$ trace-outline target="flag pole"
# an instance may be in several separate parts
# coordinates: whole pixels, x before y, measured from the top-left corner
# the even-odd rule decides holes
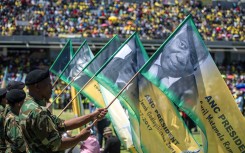
[[[106,62],[107,63],[104,63],[100,69],[90,78],[84,86],[80,89],[72,100],[70,100],[70,101],[61,112],[58,116],[58,118],[71,103],[76,97],[88,84],[92,79],[100,73],[103,69],[112,59],[121,49],[124,45],[121,45],[118,49]],[[86,69],[90,63],[92,63],[97,56],[95,57],[84,67],[82,71]],[[128,43],[129,40],[134,36],[136,32],[130,36],[124,43],[124,44]]]
[[[72,98],[69,102],[63,109],[58,116],[59,117],[71,103],[80,93],[90,82],[92,79],[93,81],[93,79],[97,74],[94,75],[94,76],[89,79],[86,83],[85,85],[84,83],[84,85],[77,93],[74,97],[75,98]]]
[[[134,75],[127,83],[120,91],[109,104],[105,109],[108,109],[116,100],[124,90],[125,89],[126,89],[129,84],[133,81],[134,78],[135,80],[136,76],[140,73],[140,69],[138,72],[134,74]],[[96,118],[90,126],[92,126],[98,121],[98,117],[97,119]],[[97,116],[99,117],[101,116]]]
[[[60,78],[59,76],[52,85],[52,87],[53,89],[56,83],[57,83]]]
[[[52,105],[53,101],[54,103],[55,101],[65,90],[72,82],[74,82],[76,77],[80,75],[83,71],[82,69],[77,75],[73,77],[71,81],[63,88],[59,95],[58,94],[55,98],[47,107],[48,108]],[[54,84],[55,84],[55,83],[54,82]]]
[[[90,64],[91,63],[98,57],[105,48],[110,43],[115,39],[117,38],[117,35],[115,36],[101,49],[89,63],[75,76],[74,77],[69,83],[61,92],[47,107],[48,109],[52,104],[64,91],[73,81],[74,83],[75,78],[85,70]],[[65,71],[67,67],[73,59],[74,57],[75,59],[75,57],[78,52],[79,51],[77,51],[70,62],[68,63],[64,69]],[[64,72],[62,72],[62,73],[55,82],[55,83],[53,83],[52,87],[54,87],[54,86],[58,80],[60,77]],[[86,40],[85,40],[79,48],[78,50],[80,50],[81,47],[85,44]]]
[[[132,82],[135,77],[136,79],[136,76],[140,73],[141,69],[139,71],[138,70],[136,74],[134,74],[134,75],[128,82],[120,91],[109,104],[105,109],[108,109],[115,101],[124,90],[126,88],[127,88],[128,85]],[[78,92],[74,97],[66,106],[61,112],[58,116],[59,117],[70,104],[77,96],[82,90],[82,89],[84,89],[89,82],[97,75],[97,73],[82,87],[84,88],[81,88]],[[94,124],[100,120],[97,119],[101,117],[100,116],[99,114],[95,120],[94,120],[92,124],[91,124],[87,126],[91,128],[93,125],[94,127]]]

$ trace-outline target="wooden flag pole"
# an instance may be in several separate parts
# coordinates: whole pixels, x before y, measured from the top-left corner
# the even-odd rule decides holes
[[[57,83],[60,78],[60,76],[59,76],[52,85],[52,87],[53,89],[56,83]]]
[[[83,71],[82,69],[77,75],[73,77],[71,81],[64,87],[60,94],[55,97],[55,99],[46,107],[48,108],[52,105],[53,101],[54,103],[55,101],[65,90],[72,82],[74,82],[76,77],[80,75]],[[55,83],[54,82],[54,84],[55,84]]]
[[[95,74],[94,76],[89,79],[86,83],[77,93],[74,97],[75,98],[72,98],[69,102],[60,113],[58,116],[59,117],[71,103],[80,93],[90,82],[92,79],[93,81],[93,78],[97,75]]]
[[[105,109],[108,109],[114,102],[124,90],[125,89],[126,89],[128,85],[132,82],[135,77],[136,79],[136,77],[140,72],[139,70],[129,81],[120,91],[109,104]],[[97,120],[96,118],[90,126],[92,126],[98,121],[98,117]],[[99,116],[98,116],[99,118],[101,117]]]

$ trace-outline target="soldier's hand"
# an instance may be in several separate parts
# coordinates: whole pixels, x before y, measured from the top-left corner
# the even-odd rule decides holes
[[[105,116],[107,114],[108,110],[104,108],[101,108],[97,109],[94,113],[94,118],[98,120],[98,121],[102,120]]]
[[[91,126],[89,126],[85,128],[80,131],[80,134],[83,135],[83,140],[82,141],[86,140],[91,134]]]

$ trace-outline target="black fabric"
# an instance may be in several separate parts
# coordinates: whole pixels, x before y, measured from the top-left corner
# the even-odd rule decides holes
[[[103,153],[120,153],[121,142],[120,141],[116,136],[111,136],[107,139]]]
[[[17,81],[10,81],[7,86],[7,90],[9,91],[13,89],[22,89],[26,86],[25,85],[23,82]]]
[[[24,100],[26,96],[25,92],[23,90],[17,89],[14,89],[10,90],[6,95],[6,99],[9,101],[7,102],[12,104],[20,102]]]
[[[25,81],[26,86],[27,85],[30,85],[40,82],[45,79],[49,77],[49,71],[47,70],[35,69],[37,70],[34,70],[27,74]]]
[[[0,97],[1,97],[7,93],[7,89],[3,88],[1,88],[0,91]]]

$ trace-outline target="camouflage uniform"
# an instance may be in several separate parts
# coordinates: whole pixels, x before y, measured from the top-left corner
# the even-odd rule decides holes
[[[6,116],[5,120],[4,129],[4,133],[6,142],[8,145],[9,146],[6,151],[8,153],[21,153],[26,152],[26,148],[25,143],[23,139],[22,134],[20,130],[21,130],[19,126],[19,119],[18,115],[15,114],[10,110]]]
[[[62,133],[65,132],[65,126],[64,121],[53,115],[51,113],[47,108],[38,105],[39,102],[34,100],[32,97],[28,96],[25,100],[25,101],[20,110],[19,119],[20,117],[20,124],[28,149],[31,153],[47,153],[56,152],[60,146],[62,137]]]
[[[0,106],[0,153],[4,153],[7,147],[6,144],[4,134],[4,123],[6,115],[9,111],[10,108],[9,105],[6,105],[4,108],[1,104]]]
[[[6,149],[6,145],[4,137],[4,117],[5,119],[4,114],[5,109],[1,104],[0,107],[0,153],[4,153]]]

